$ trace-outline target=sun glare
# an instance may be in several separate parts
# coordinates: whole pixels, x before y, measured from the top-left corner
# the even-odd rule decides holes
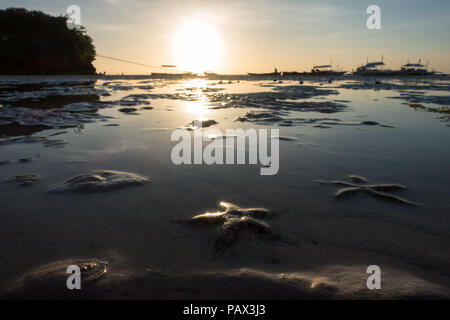
[[[222,44],[218,35],[214,27],[206,22],[198,20],[193,20],[185,23],[179,28],[174,38],[174,51],[175,61],[178,68],[185,71],[190,71],[196,73],[200,73],[208,71],[215,71],[220,65],[222,49]]]

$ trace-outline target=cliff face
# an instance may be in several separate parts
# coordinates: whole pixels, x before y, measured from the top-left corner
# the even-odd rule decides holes
[[[95,48],[91,38],[87,35],[85,29],[78,31],[69,29],[66,24],[67,18],[62,16],[54,17],[38,11],[29,11],[25,9],[10,8],[5,10],[0,10],[0,74],[95,74],[95,69],[91,62],[95,59]]]

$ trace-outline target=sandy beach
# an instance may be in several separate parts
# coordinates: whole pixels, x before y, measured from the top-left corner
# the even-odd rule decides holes
[[[378,83],[372,78],[345,77],[337,79],[315,77],[299,79],[255,79],[245,76],[165,80],[151,77],[25,76],[0,78],[0,235],[0,294],[1,298],[200,299],[263,299],[448,298],[450,294],[449,216],[450,208],[448,183],[450,175],[449,122],[450,80],[446,77],[401,79],[387,78]],[[171,151],[175,144],[170,139],[173,130],[185,127],[194,120],[216,120],[210,127],[224,132],[228,128],[280,129],[279,172],[271,176],[260,176],[261,164],[227,165],[175,165],[171,160]],[[218,257],[213,253],[219,234],[217,224],[196,225],[176,223],[202,213],[220,211],[221,200],[245,208],[266,208],[270,213],[264,220],[276,234],[290,241],[275,241],[252,230],[242,229],[233,243]],[[348,175],[358,175],[368,180],[355,185],[398,184],[406,188],[387,192],[417,205],[376,197],[362,189],[343,198],[334,197],[342,185],[318,183],[318,180],[352,182]],[[74,261],[95,261],[103,267],[101,276],[83,284],[83,290],[67,291],[65,267]],[[371,265],[380,265],[382,275],[381,290],[368,290],[366,268]],[[80,179],[90,179],[87,190],[79,187]],[[32,274],[42,266],[53,266],[42,271]]]

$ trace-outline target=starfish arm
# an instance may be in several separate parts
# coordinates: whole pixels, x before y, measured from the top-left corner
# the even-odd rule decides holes
[[[406,187],[402,185],[394,184],[372,184],[370,185],[366,185],[365,187],[373,189],[379,191],[388,191],[405,190],[406,188]]]
[[[362,183],[367,183],[367,179],[361,176],[355,175],[349,175],[349,177],[353,182]]]
[[[219,206],[227,210],[237,211],[241,209],[241,208],[236,205],[235,205],[231,203],[222,201],[222,202],[219,203]]]
[[[212,213],[206,213],[198,215],[192,217],[190,221],[193,223],[199,222],[212,223],[222,223],[227,218],[225,217],[226,213],[222,212],[214,212]]]
[[[246,216],[241,218],[240,217],[239,221],[242,225],[256,230],[257,231],[261,233],[265,233],[271,230],[271,229],[270,225],[263,221],[250,216]]]
[[[333,185],[341,185],[351,187],[357,187],[359,186],[352,183],[341,181],[334,180],[332,181],[317,180],[317,182],[324,184]]]
[[[246,209],[242,209],[242,212],[244,216],[246,216],[256,218],[263,218],[269,215],[270,214],[269,210],[268,210],[264,208],[250,208]]]
[[[383,192],[377,191],[371,188],[364,188],[364,191],[370,195],[378,198],[387,200],[401,203],[413,206],[421,206],[420,204],[406,200],[397,196],[391,195]]]
[[[345,188],[341,189],[336,192],[335,197],[340,198],[345,197],[349,195],[353,194],[361,190],[361,187],[348,187],[350,188]]]

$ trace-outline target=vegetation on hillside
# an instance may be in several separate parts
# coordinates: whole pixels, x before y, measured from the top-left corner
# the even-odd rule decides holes
[[[67,26],[67,16],[54,17],[39,11],[30,11],[18,8],[10,8],[5,10],[0,10],[0,74],[95,74],[95,69],[92,63],[96,54],[92,40],[86,33],[85,27],[78,30],[70,30]]]

